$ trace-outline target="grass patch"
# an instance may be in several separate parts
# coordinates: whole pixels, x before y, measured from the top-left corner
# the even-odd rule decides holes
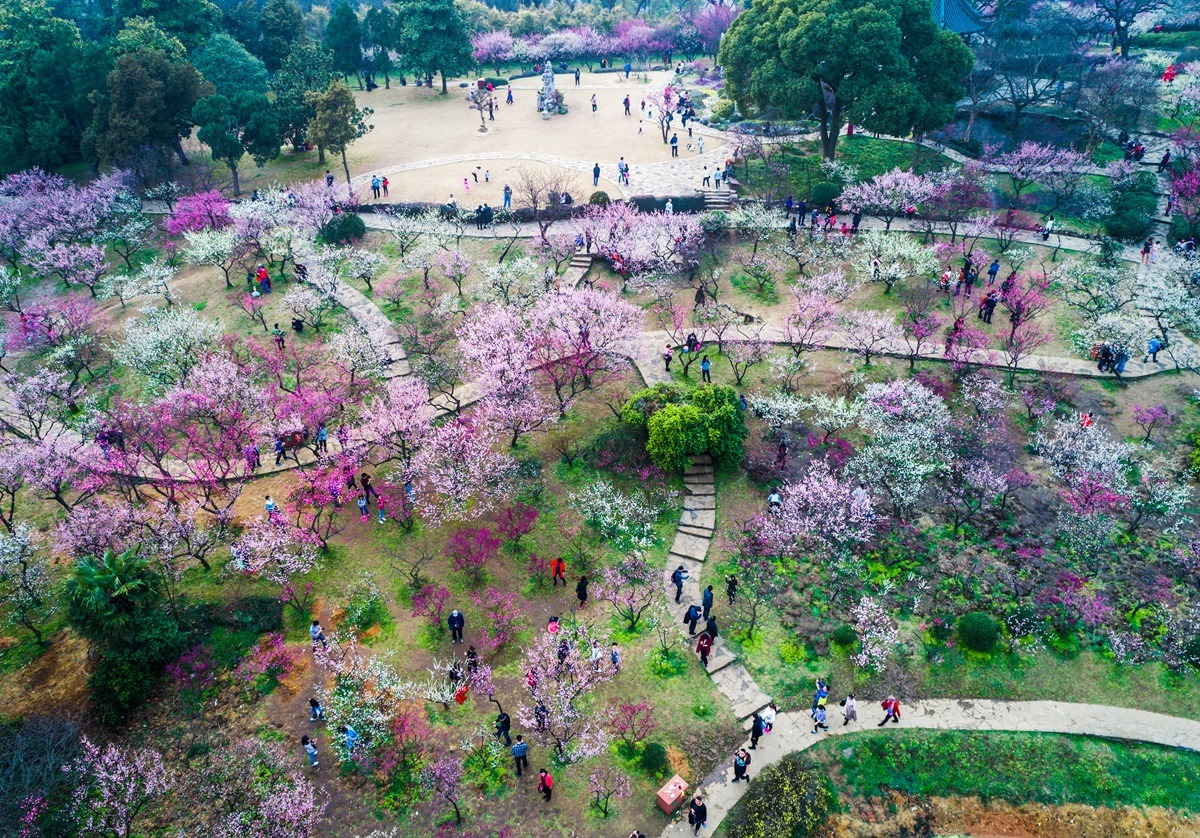
[[[870,731],[820,742],[809,753],[828,768],[839,790],[857,797],[876,797],[886,788],[922,796],[974,796],[1016,803],[1158,806],[1190,812],[1200,812],[1200,754],[1149,744],[1117,742],[1089,737],[1034,733],[908,730],[883,733]]]

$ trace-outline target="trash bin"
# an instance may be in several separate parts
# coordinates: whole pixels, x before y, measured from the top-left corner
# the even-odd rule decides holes
[[[669,815],[674,814],[683,803],[688,785],[679,775],[674,775],[659,791],[657,795],[658,806],[665,813]]]

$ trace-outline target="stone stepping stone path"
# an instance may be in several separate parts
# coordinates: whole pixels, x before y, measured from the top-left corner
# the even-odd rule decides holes
[[[560,286],[565,289],[574,289],[582,282],[593,262],[593,254],[589,253],[582,249],[578,249],[573,256],[566,270],[560,280]]]
[[[664,576],[670,610],[680,621],[681,632],[687,637],[689,654],[695,654],[695,638],[688,635],[682,621],[684,614],[691,605],[701,605],[700,576],[710,548],[716,521],[714,472],[711,455],[701,455],[694,458],[684,475],[685,496],[680,521],[668,555]],[[744,720],[767,705],[771,699],[758,686],[722,637],[718,636],[709,657],[707,671],[718,689],[730,703],[738,718]],[[689,572],[679,603],[675,604],[675,589],[670,580],[671,575],[680,564]],[[730,620],[721,618],[728,612],[723,606],[725,594],[722,587],[712,611],[720,630],[722,622],[728,626]]]
[[[411,371],[397,331],[387,316],[364,294],[346,283],[339,280],[333,292],[334,297],[356,323],[368,336],[374,346],[378,348],[384,360],[383,378],[388,379],[409,375]]]

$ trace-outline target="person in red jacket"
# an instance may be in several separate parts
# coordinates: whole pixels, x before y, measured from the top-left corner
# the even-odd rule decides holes
[[[552,585],[557,585],[557,581],[561,579],[565,588],[567,584],[565,577],[565,561],[560,557],[551,560],[552,580]]]
[[[708,632],[704,632],[699,635],[696,650],[699,654],[702,665],[707,669],[708,663],[708,657],[713,645],[713,640],[711,636]]]
[[[889,720],[893,722],[898,723],[900,719],[900,705],[897,699],[893,696],[889,695],[887,699],[880,703],[885,713],[884,719],[877,726],[883,727]]]
[[[551,801],[553,785],[553,778],[546,769],[539,770],[539,778],[538,789],[546,801]]]

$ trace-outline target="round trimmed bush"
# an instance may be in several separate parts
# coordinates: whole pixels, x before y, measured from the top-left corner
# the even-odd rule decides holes
[[[778,762],[762,770],[750,785],[747,793],[731,812],[725,822],[729,838],[801,838],[813,834],[825,821],[830,811],[834,798],[830,783],[814,762],[799,753],[790,753]]]
[[[715,119],[724,121],[730,119],[734,113],[735,105],[732,100],[724,98],[720,98],[712,104],[710,108],[711,115]]]
[[[989,653],[995,648],[1000,636],[999,624],[987,614],[982,612],[969,612],[958,619],[956,627],[960,641],[965,648],[972,651],[983,653]]]
[[[666,751],[663,745],[655,742],[650,742],[645,744],[639,761],[642,768],[650,775],[658,779],[665,778],[668,774],[670,767]]]
[[[359,240],[366,234],[365,222],[356,214],[343,212],[337,215],[323,226],[320,231],[319,236],[324,243],[330,245],[338,245]]]
[[[831,642],[835,645],[844,648],[852,647],[858,640],[857,631],[849,624],[841,624],[830,636]]]
[[[813,186],[811,196],[810,205],[819,208],[823,208],[834,203],[841,193],[841,187],[834,183],[830,182],[819,182]]]
[[[589,205],[606,206],[610,203],[610,196],[604,190],[599,190],[592,193],[588,201]]]

